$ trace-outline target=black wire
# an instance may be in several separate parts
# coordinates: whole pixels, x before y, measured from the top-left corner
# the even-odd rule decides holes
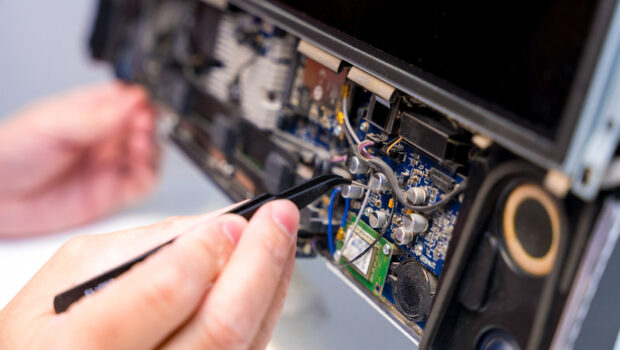
[[[394,193],[392,195],[392,200],[394,204],[391,214],[386,225],[382,230],[382,231],[372,243],[359,254],[354,258],[338,266],[344,268],[351,265],[367,253],[379,242],[381,238],[384,238],[385,234],[390,226],[396,211],[397,202]],[[354,235],[354,231],[350,233]]]

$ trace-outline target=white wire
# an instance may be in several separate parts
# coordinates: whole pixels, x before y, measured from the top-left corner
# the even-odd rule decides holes
[[[371,192],[370,190],[366,190],[366,194],[361,204],[360,209],[353,224],[348,227],[346,232],[345,235],[345,239],[343,243],[342,248],[343,250],[347,245],[352,235],[360,220],[366,206],[367,206]]]
[[[356,145],[359,145],[361,142],[350,123],[347,106],[347,98],[343,96],[342,104],[343,122],[344,120],[345,127],[348,133],[353,139]]]

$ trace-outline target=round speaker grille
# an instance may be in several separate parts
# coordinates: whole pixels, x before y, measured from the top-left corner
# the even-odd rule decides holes
[[[551,272],[557,253],[561,229],[561,222],[557,203],[538,185],[528,183],[517,186],[508,196],[505,203],[503,215],[503,234],[507,250],[518,267],[527,273],[536,276],[544,276]]]

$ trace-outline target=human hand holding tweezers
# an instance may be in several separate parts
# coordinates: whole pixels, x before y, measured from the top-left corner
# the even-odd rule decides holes
[[[296,186],[274,195],[270,194],[263,194],[249,201],[243,203],[231,210],[227,213],[237,214],[249,219],[262,205],[270,201],[278,199],[287,199],[293,202],[300,210],[314,201],[334,187],[343,184],[350,184],[351,181],[337,175],[322,175]],[[125,272],[129,270],[136,264],[142,261],[163,247],[173,242],[174,238],[108,271],[65,291],[55,296],[54,301],[54,309],[56,313],[61,313],[65,311],[74,303],[84,296],[92,294]]]

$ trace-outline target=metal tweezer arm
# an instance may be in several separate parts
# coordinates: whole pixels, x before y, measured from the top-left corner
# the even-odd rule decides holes
[[[265,194],[259,196],[232,209],[228,213],[238,214],[248,219],[265,203],[276,199],[290,199],[300,210],[334,187],[339,185],[352,183],[351,181],[337,175],[322,175],[275,195]],[[56,313],[61,313],[65,311],[75,302],[84,296],[92,294],[106,285],[138,263],[142,261],[163,247],[173,242],[175,238],[158,246],[122,264],[79,285],[65,291],[55,296],[53,304]]]

